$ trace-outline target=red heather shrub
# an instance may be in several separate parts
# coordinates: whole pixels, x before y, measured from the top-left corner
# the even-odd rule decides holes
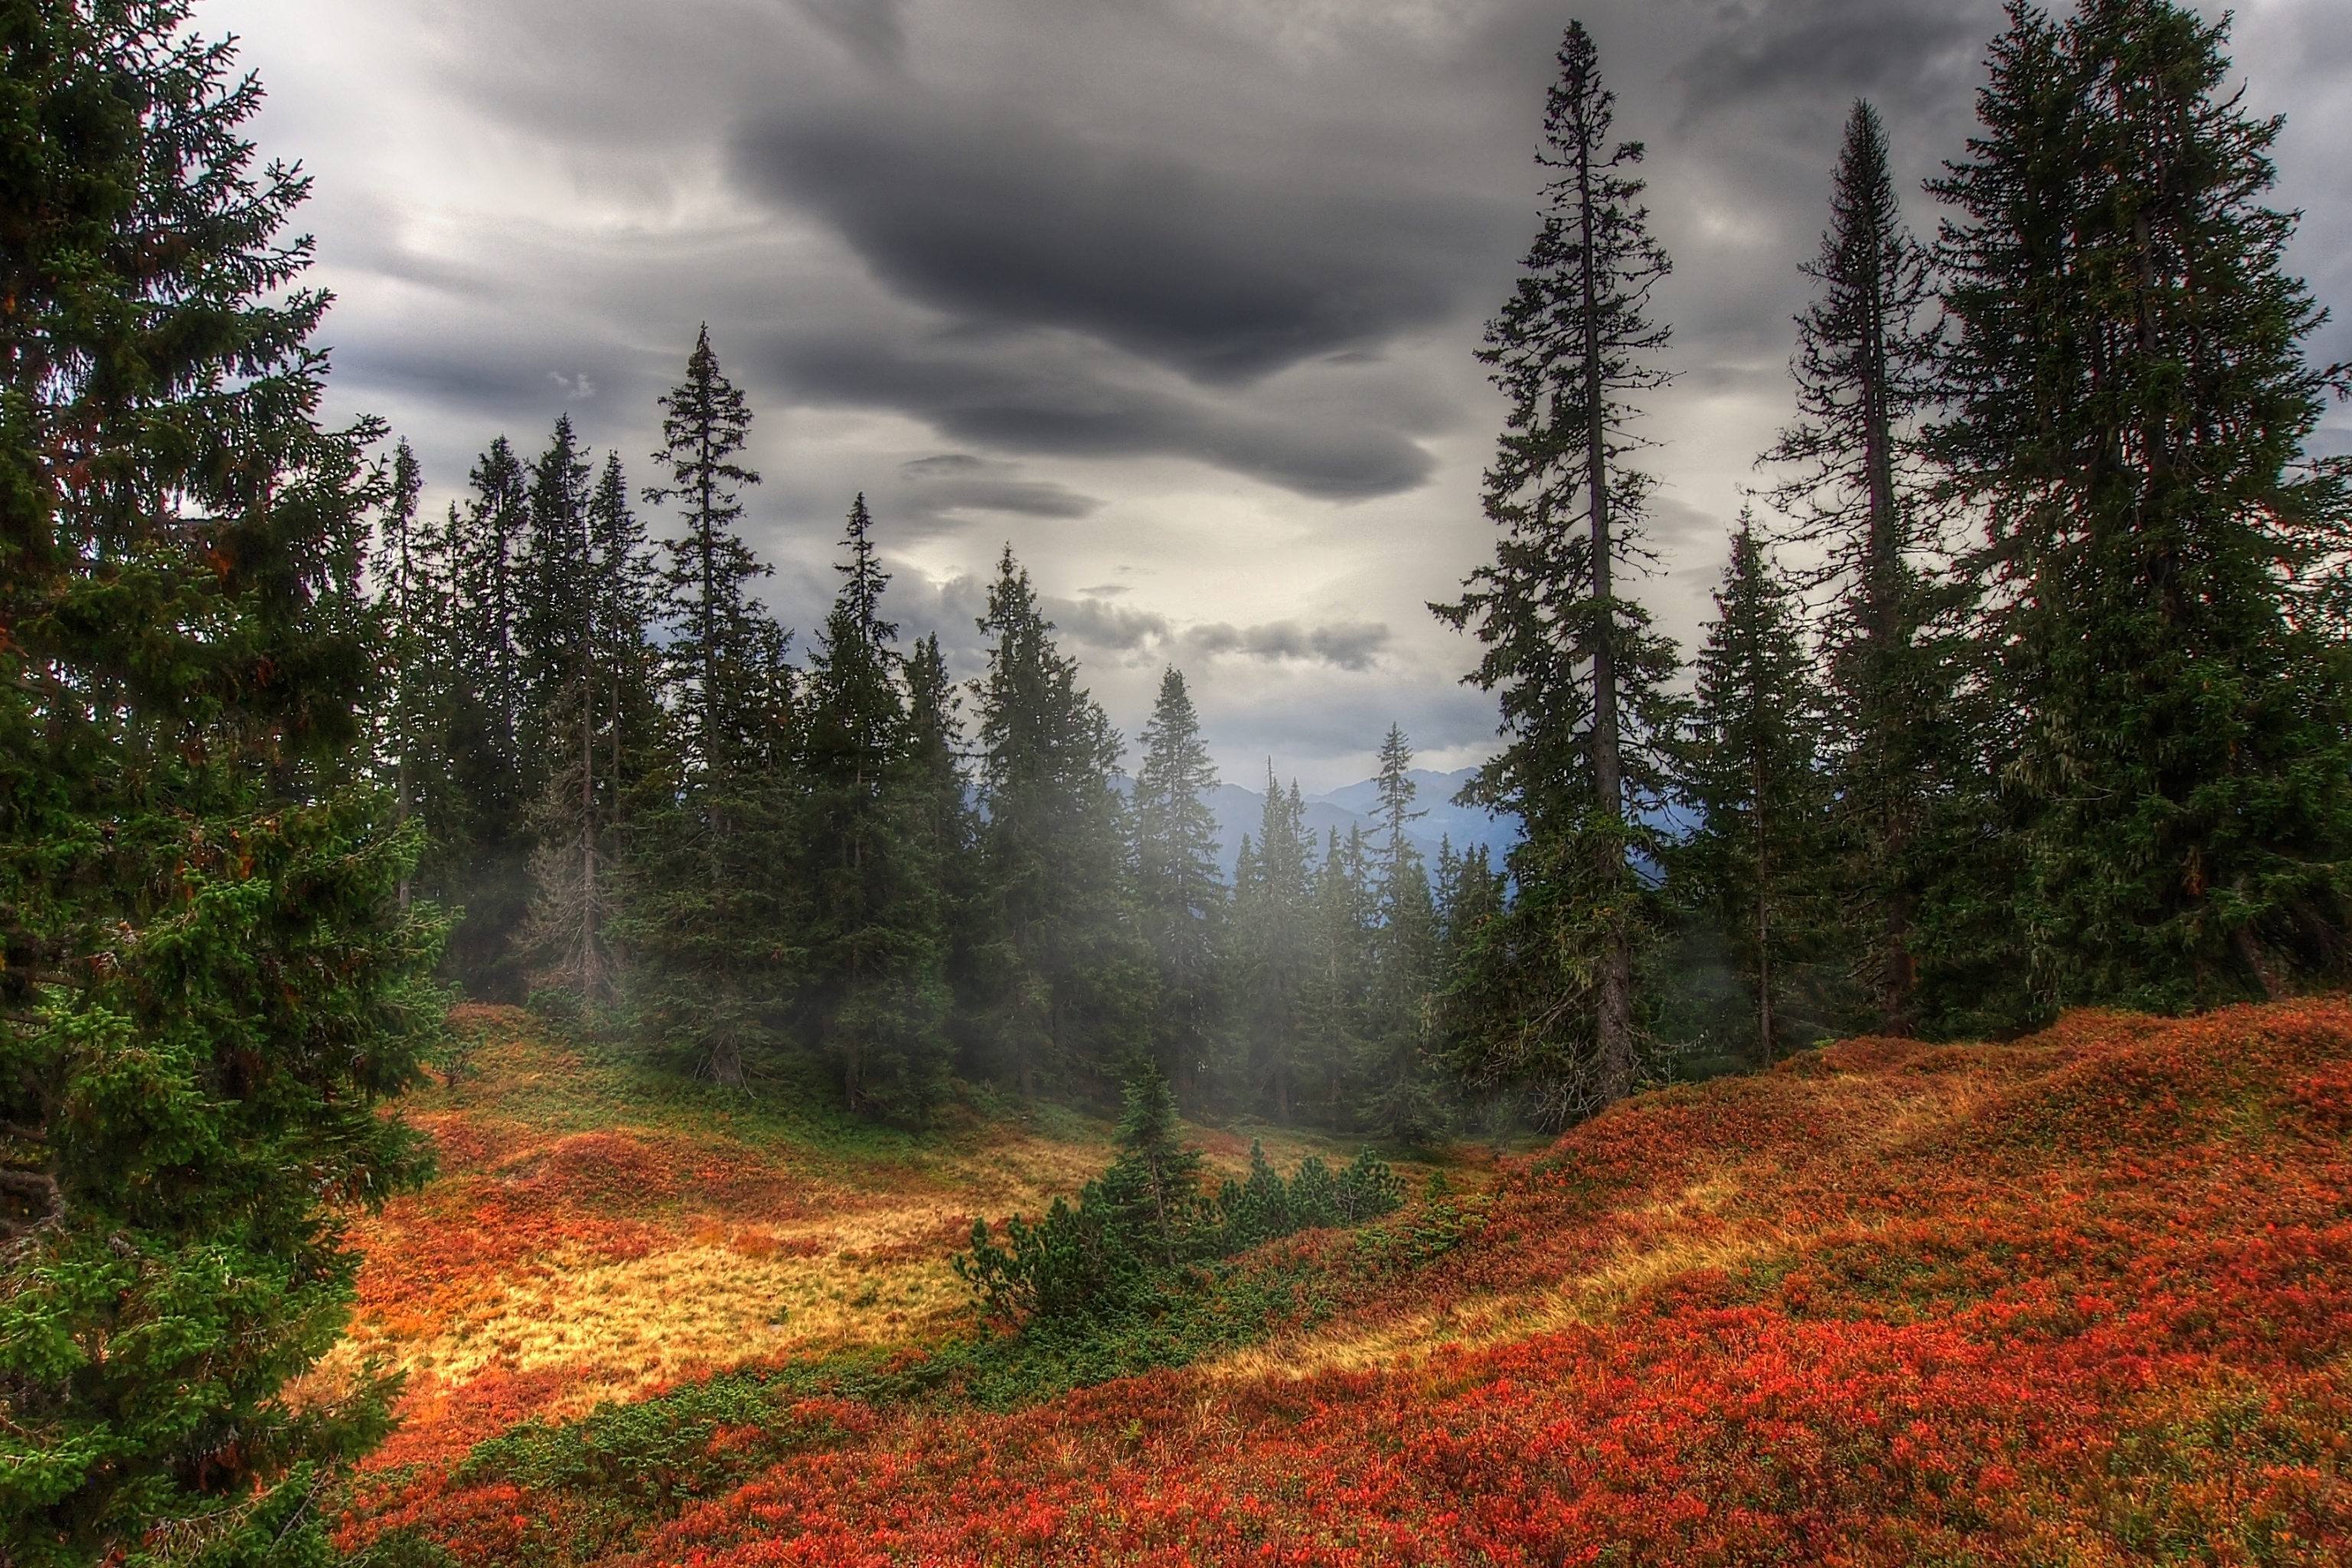
[[[2175,1022],[2079,1013],[2036,1037],[1998,1048],[1850,1041],[1760,1077],[1649,1095],[1594,1121],[1466,1203],[1462,1243],[1417,1268],[1397,1261],[1413,1211],[1370,1236],[1294,1237],[1255,1261],[1318,1264],[1341,1311],[1242,1368],[1200,1367],[1116,1382],[1003,1415],[945,1409],[840,1416],[837,1442],[786,1458],[637,1541],[627,1562],[709,1564],[1055,1563],[1537,1564],[2347,1563],[2352,1556],[2352,1005],[2314,1000]],[[563,1517],[572,1501],[450,1485],[428,1465],[381,1506],[474,1564],[557,1550],[514,1521]],[[722,1428],[709,1442],[759,1452],[750,1435]]]

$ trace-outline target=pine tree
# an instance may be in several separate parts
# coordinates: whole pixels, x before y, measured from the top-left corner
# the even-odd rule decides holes
[[[324,1563],[333,1472],[386,1430],[386,1384],[364,1377],[328,1410],[281,1396],[330,1348],[350,1314],[359,1258],[344,1246],[346,1218],[420,1177],[428,1146],[383,1109],[413,1079],[445,1003],[426,984],[438,930],[397,897],[417,837],[371,765],[368,710],[389,698],[384,629],[359,590],[370,510],[396,499],[364,456],[380,426],[321,426],[325,354],[311,346],[328,300],[301,283],[310,247],[282,232],[308,182],[279,163],[257,170],[242,131],[261,93],[175,0],[89,5],[15,1],[0,7],[8,109],[0,135],[0,1561],[26,1567],[179,1559],[220,1563]]]
[[[1111,782],[1123,745],[1098,704],[1076,683],[1077,665],[1059,652],[1031,582],[1007,546],[979,626],[992,638],[986,676],[980,683],[981,797],[985,817],[981,841],[980,935],[971,966],[997,1057],[1022,1094],[1035,1094],[1050,1083],[1085,1090],[1113,1080],[1144,1031],[1150,971],[1134,933],[1125,882],[1120,803]]]
[[[1288,940],[1297,947],[1296,1051],[1302,1099],[1311,1087],[1320,1118],[1336,1132],[1353,1123],[1369,1032],[1373,1026],[1373,924],[1377,917],[1360,828],[1342,840],[1334,827],[1327,837],[1324,852],[1307,878],[1304,896],[1294,917],[1299,932]],[[1268,909],[1253,926],[1272,931],[1279,917]],[[1286,801],[1284,817],[1296,818]]]
[[[663,611],[673,627],[670,686],[698,768],[726,770],[738,749],[761,743],[746,731],[764,699],[762,613],[745,592],[746,584],[770,574],[734,531],[742,516],[740,487],[761,483],[760,475],[735,459],[747,442],[751,416],[747,398],[724,377],[705,324],[688,358],[686,379],[662,397],[664,446],[654,458],[668,473],[668,482],[645,490],[648,504],[681,503],[682,533],[664,542]]]
[[[1172,1068],[1171,1077],[1181,1099],[1197,1098],[1216,1055],[1222,1008],[1220,960],[1226,892],[1219,874],[1217,825],[1208,801],[1218,783],[1181,671],[1165,670],[1151,717],[1142,732],[1144,753],[1133,791],[1137,898],[1144,935],[1159,968],[1153,1019],[1153,1056]]]
[[[1822,552],[1816,580],[1834,592],[1822,631],[1833,680],[1838,812],[1855,852],[1851,874],[1868,941],[1863,964],[1882,1033],[1906,1035],[1914,1027],[1916,870],[1912,865],[1932,795],[1956,764],[1951,710],[1957,671],[1934,623],[1958,607],[1956,584],[1937,582],[1923,561],[1937,546],[1918,450],[1918,418],[1933,399],[1943,324],[1934,317],[1931,257],[1902,224],[1882,121],[1869,102],[1856,101],[1848,121],[1820,253],[1802,271],[1816,284],[1816,299],[1797,319],[1800,344],[1792,363],[1800,417],[1760,460],[1783,470],[1771,500],[1795,521],[1792,538]]]
[[[2342,972],[2346,858],[2352,850],[2352,720],[2339,659],[2305,618],[2301,572],[2344,557],[2352,515],[2339,475],[2303,462],[2303,443],[2343,374],[2313,368],[2301,350],[2325,316],[2284,264],[2294,218],[2263,206],[2280,121],[2249,116],[2227,88],[2226,29],[2166,0],[2087,0],[2064,25],[2021,3],[1992,48],[1978,135],[1935,192],[1953,208],[1941,245],[1958,339],[1946,370],[1953,415],[1932,434],[1953,489],[1982,511],[1994,593],[1983,633],[2004,651],[1997,696],[2019,717],[2007,765],[2024,876],[2008,894],[2032,966],[2005,1005],[2018,1018],[2082,1003],[2174,1009],[2285,990]]]
[[[388,640],[385,657],[393,685],[385,714],[385,745],[393,775],[396,816],[404,823],[412,819],[440,725],[442,691],[437,690],[440,656],[446,638],[441,635],[446,588],[438,580],[436,552],[417,515],[422,486],[421,465],[404,437],[395,449],[389,497],[381,515],[374,567],[380,612]],[[413,871],[401,879],[397,898],[404,910],[413,902]]]
[[[745,590],[768,571],[733,531],[742,516],[740,489],[760,477],[735,459],[748,440],[749,402],[722,374],[705,327],[688,358],[686,379],[662,397],[664,447],[654,455],[669,481],[641,492],[649,504],[679,503],[681,534],[664,541],[657,611],[669,628],[664,684],[669,731],[662,772],[645,784],[649,807],[638,815],[625,875],[631,893],[616,933],[630,945],[636,978],[635,1013],[644,1029],[725,1086],[742,1087],[755,1061],[791,1046],[791,1019],[804,977],[807,890],[791,879],[796,811],[791,792],[793,673],[787,660],[791,637]]]
[[[1488,1048],[1463,1064],[1484,1077],[1528,1080],[1561,1109],[1602,1105],[1631,1092],[1636,1070],[1635,950],[1643,940],[1643,891],[1631,859],[1655,851],[1639,813],[1664,787],[1657,740],[1670,726],[1663,688],[1674,667],[1671,646],[1650,632],[1645,612],[1616,595],[1616,573],[1641,552],[1640,516],[1653,480],[1627,464],[1633,395],[1664,380],[1643,362],[1668,336],[1645,315],[1650,289],[1670,267],[1638,202],[1643,184],[1624,173],[1643,156],[1640,143],[1610,142],[1615,96],[1601,84],[1595,46],[1580,23],[1571,23],[1558,57],[1562,75],[1549,95],[1541,165],[1559,172],[1515,293],[1488,326],[1482,357],[1512,405],[1485,485],[1485,511],[1502,531],[1494,563],[1473,573],[1459,601],[1432,607],[1448,624],[1475,632],[1486,649],[1469,682],[1499,694],[1507,745],[1465,792],[1475,802],[1520,816],[1529,837],[1511,861],[1518,893],[1484,959],[1496,1007],[1481,1027]]]
[[[469,994],[485,999],[520,1000],[525,991],[523,968],[512,942],[529,907],[530,807],[541,788],[523,743],[527,682],[522,627],[529,586],[530,481],[526,468],[502,435],[482,453],[468,476],[472,495],[462,512],[453,507],[447,526],[455,637],[447,740],[452,785],[460,801],[440,831],[447,841],[439,861],[448,877],[440,895],[463,916],[451,939],[447,970]]]
[[[1743,515],[1697,665],[1696,712],[1682,762],[1684,795],[1701,813],[1700,823],[1672,857],[1693,901],[1726,939],[1735,967],[1753,995],[1752,1034],[1765,1065],[1773,1062],[1784,1039],[1823,1032],[1833,1021],[1817,974],[1809,987],[1800,971],[1835,949],[1836,921],[1823,907],[1828,894],[1825,848],[1832,795],[1822,764],[1823,705],[1792,595],[1776,574],[1748,517]],[[1802,991],[1810,994],[1810,1017],[1791,1017],[1783,1001]]]
[[[1304,832],[1304,806],[1295,781],[1286,792],[1276,778],[1269,760],[1260,832],[1255,843],[1244,837],[1235,879],[1234,914],[1240,1019],[1245,1040],[1247,1089],[1252,1097],[1263,1096],[1279,1122],[1291,1123],[1300,1099],[1306,1021],[1302,1011],[1307,963],[1308,896],[1311,843]]]
[[[1365,1124],[1394,1138],[1415,1139],[1433,1131],[1442,1118],[1431,1056],[1433,1013],[1431,992],[1439,931],[1426,864],[1409,834],[1409,824],[1425,814],[1412,807],[1418,788],[1410,774],[1413,752],[1401,728],[1393,724],[1380,752],[1378,833],[1374,874],[1376,913],[1370,930],[1370,965],[1374,979],[1366,1055],[1361,1115]]]
[[[811,902],[805,997],[814,1040],[834,1063],[852,1107],[903,1120],[922,1119],[945,1093],[950,1055],[942,1027],[947,1005],[943,914],[936,871],[924,839],[935,805],[916,769],[915,738],[896,648],[897,626],[882,617],[878,604],[887,583],[871,537],[872,519],[861,493],[847,516],[841,591],[813,657],[799,714],[800,863]]]
[[[1505,910],[1507,876],[1494,869],[1486,846],[1477,845],[1456,854],[1448,838],[1441,838],[1434,898],[1437,935],[1431,988],[1433,1051],[1446,1077],[1465,1087],[1478,1075],[1465,1070],[1456,1052],[1476,1053],[1474,1032],[1482,1016],[1480,1009],[1468,1001],[1465,991],[1475,983],[1475,959],[1486,938],[1486,927]],[[1491,1098],[1496,1087],[1490,1079],[1486,1086]]]
[[[592,1005],[610,1004],[618,991],[609,929],[615,909],[610,843],[600,841],[600,825],[614,815],[621,724],[601,700],[622,691],[622,669],[641,657],[614,622],[630,614],[633,543],[625,537],[633,531],[616,465],[609,463],[602,488],[591,487],[592,466],[578,449],[568,416],[556,423],[550,447],[534,467],[530,495],[530,598],[522,630],[536,768],[546,780],[533,810],[532,898],[529,919],[517,936],[518,944],[541,961],[535,977]]]
[[[1122,1114],[1114,1134],[1118,1154],[1096,1190],[1111,1224],[1139,1242],[1138,1249],[1163,1268],[1174,1268],[1196,1248],[1202,1216],[1201,1187],[1204,1161],[1200,1150],[1184,1143],[1178,1103],[1166,1080],[1150,1064],[1129,1076],[1122,1087]]]

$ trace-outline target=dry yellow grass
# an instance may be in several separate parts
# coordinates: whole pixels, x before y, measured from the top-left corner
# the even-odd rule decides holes
[[[371,1360],[409,1373],[411,1415],[463,1403],[469,1388],[531,1389],[524,1414],[564,1415],[687,1377],[751,1363],[851,1347],[931,1342],[971,1320],[971,1298],[948,1264],[977,1215],[1035,1215],[1100,1172],[1108,1156],[1108,1125],[1061,1115],[1042,1127],[974,1123],[922,1140],[826,1149],[778,1131],[751,1111],[670,1112],[632,1102],[619,1076],[583,1059],[513,1009],[467,1008],[459,1020],[481,1037],[458,1081],[417,1095],[406,1113],[441,1145],[443,1173],[431,1187],[355,1227],[365,1262],[360,1310],[347,1337],[309,1383],[314,1392],[338,1386]],[[1354,1148],[1305,1131],[1192,1129],[1218,1175],[1244,1175],[1254,1138],[1286,1170],[1310,1153],[1343,1164]]]

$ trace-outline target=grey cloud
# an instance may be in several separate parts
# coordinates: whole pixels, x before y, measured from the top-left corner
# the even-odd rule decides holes
[[[1103,502],[1058,483],[1017,478],[1016,465],[962,454],[950,454],[904,462],[898,470],[905,483],[902,503],[929,518],[971,512],[993,512],[1055,519],[1086,518],[1100,509]]]
[[[866,64],[878,68],[896,68],[903,63],[907,45],[902,0],[794,0],[800,11]]]
[[[1464,275],[1519,226],[1518,215],[1476,195],[1425,188],[1412,180],[1333,181],[1303,164],[1287,173],[1277,148],[1244,169],[1219,169],[1118,144],[1097,124],[1077,132],[1050,125],[1006,101],[959,103],[939,97],[861,104],[814,103],[750,127],[736,148],[737,168],[755,191],[823,214],[891,288],[968,321],[1070,328],[1212,383],[1244,380],[1314,356],[1366,350],[1451,316],[1461,304]]]
[[[1265,409],[1185,388],[1146,385],[1121,376],[1119,367],[1030,333],[1014,342],[936,339],[896,343],[862,333],[854,337],[785,339],[771,351],[782,373],[803,397],[866,404],[915,414],[949,437],[1016,451],[1084,457],[1184,456],[1309,496],[1348,500],[1412,489],[1426,480],[1433,463],[1421,446],[1391,430],[1350,419],[1344,409]]]
[[[1953,75],[1975,68],[1984,42],[2002,26],[1998,0],[1778,0],[1755,9],[1692,54],[1676,74],[1687,91],[1688,112],[1696,119],[1751,100],[1859,94],[1884,98],[1898,114],[1915,106],[1927,87],[1935,100],[1948,100]]]
[[[1074,640],[1097,649],[1117,652],[1140,651],[1147,647],[1166,642],[1174,635],[1171,621],[1164,615],[1108,604],[1097,598],[1045,599],[1044,608],[1057,628]]]
[[[1270,662],[1318,662],[1352,672],[1370,668],[1378,654],[1392,640],[1389,626],[1381,624],[1346,623],[1308,626],[1291,620],[1244,627],[1216,622],[1190,628],[1184,637],[1186,647],[1207,656],[1234,653]]]
[[[1165,614],[1114,604],[1089,592],[1078,599],[1046,599],[1044,606],[1057,627],[1077,643],[1106,652],[1134,654],[1149,651],[1178,659],[1208,660],[1233,655],[1269,664],[1318,664],[1354,673],[1369,669],[1392,639],[1386,625],[1351,622],[1307,626],[1294,619],[1240,627],[1222,621],[1181,626]]]

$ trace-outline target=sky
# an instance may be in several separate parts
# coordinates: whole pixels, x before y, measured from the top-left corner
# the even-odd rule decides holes
[[[1473,355],[1534,231],[1541,177],[1532,160],[1561,30],[1577,15],[1594,35],[1624,138],[1643,142],[1652,224],[1675,262],[1654,299],[1673,383],[1645,397],[1654,570],[1630,590],[1694,650],[1755,460],[1790,414],[1788,363],[1844,116],[1858,95],[1885,114],[1915,228],[1937,222],[1920,182],[1964,150],[1998,0],[198,0],[200,30],[236,36],[269,96],[253,128],[262,152],[309,170],[317,279],[334,291],[332,415],[380,414],[417,447],[436,511],[495,435],[535,455],[559,414],[651,482],[659,393],[677,380],[699,325],[755,409],[746,537],[776,571],[759,591],[803,647],[834,593],[831,565],[853,495],[866,494],[893,583],[886,601],[910,636],[935,630],[964,674],[984,657],[973,619],[1005,546],[1026,566],[1089,687],[1132,739],[1167,665],[1184,670],[1223,775],[1254,785],[1272,768],[1315,792],[1361,778],[1392,722],[1440,772],[1479,761],[1495,745],[1493,700],[1460,683],[1475,647],[1429,615],[1492,550],[1477,494],[1504,409]],[[2305,213],[2293,260],[2339,320],[2312,347],[2322,361],[2352,360],[2352,36],[2342,0],[2251,0],[2238,8],[2233,51],[2251,110],[2286,115],[2276,203]],[[2315,446],[2352,451],[2352,409],[2334,408]]]

